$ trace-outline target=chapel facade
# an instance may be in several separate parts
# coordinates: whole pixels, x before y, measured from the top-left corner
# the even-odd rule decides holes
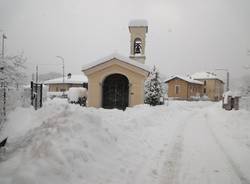
[[[83,67],[82,70],[88,78],[88,100],[87,107],[105,108],[110,109],[115,108],[124,110],[127,107],[131,107],[140,104],[144,104],[144,83],[149,73],[150,69],[149,67],[145,65],[145,56],[146,34],[148,32],[148,28],[147,21],[143,20],[134,20],[129,23],[130,41],[130,57],[125,57],[119,54],[115,53]]]

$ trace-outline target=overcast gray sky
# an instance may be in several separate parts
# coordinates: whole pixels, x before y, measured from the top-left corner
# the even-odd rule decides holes
[[[56,64],[49,66],[44,65],[40,67],[41,72],[57,71],[61,72],[59,59],[54,56],[60,55],[65,58],[66,68],[66,72],[77,74],[81,74],[81,66],[88,63],[115,52],[115,51],[129,57],[129,39],[128,22],[132,19],[147,19],[149,24],[149,30],[146,42],[146,63],[150,65],[157,65],[166,76],[176,74],[180,74],[197,72],[202,71],[211,71],[217,68],[226,68],[230,70],[232,76],[236,77],[243,74],[250,73],[250,70],[243,69],[243,65],[250,65],[250,0],[104,0],[7,0],[0,0],[0,30],[6,33],[8,38],[6,41],[6,54],[14,54],[22,52],[28,58],[29,70],[30,74],[35,67],[35,64]]]

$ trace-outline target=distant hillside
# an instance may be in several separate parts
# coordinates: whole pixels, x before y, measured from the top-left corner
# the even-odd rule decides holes
[[[40,74],[39,77],[39,81],[43,82],[44,81],[56,78],[62,77],[62,74],[55,72],[47,72],[49,73]]]

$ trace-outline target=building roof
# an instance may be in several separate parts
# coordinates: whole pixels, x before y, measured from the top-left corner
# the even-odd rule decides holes
[[[84,71],[92,68],[98,65],[100,65],[109,61],[113,59],[118,59],[120,61],[136,67],[146,71],[149,72],[151,70],[150,67],[144,64],[137,62],[139,61],[133,60],[131,59],[123,56],[117,53],[114,53],[110,55],[106,57],[105,57],[93,62],[86,65],[82,67],[83,72]]]
[[[205,79],[215,79],[219,80],[223,82],[215,73],[209,72],[198,72],[190,76],[194,79],[202,79],[200,80]]]
[[[203,85],[203,82],[190,78],[192,77],[187,77],[175,75],[176,76],[173,76],[168,79],[164,81],[165,83],[169,82],[169,81],[174,79],[177,78],[181,79],[189,83],[198,84]]]
[[[133,19],[135,20],[131,20],[129,23],[129,26],[132,27],[147,27],[148,25],[148,24],[147,20],[141,19]]]
[[[80,84],[87,83],[88,81],[87,77],[83,74],[81,75],[71,75],[71,77],[70,78],[66,77],[64,77],[64,83],[69,84]],[[45,81],[44,80],[44,84],[62,84],[63,82],[63,77],[58,78]]]
[[[148,24],[147,20],[141,19],[133,19],[135,20],[131,20],[129,23],[129,28],[132,27],[145,27],[146,28],[146,32],[148,32]]]

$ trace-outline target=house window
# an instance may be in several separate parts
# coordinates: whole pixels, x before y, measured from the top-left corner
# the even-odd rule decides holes
[[[203,92],[204,92],[205,95],[206,93],[206,89],[205,87]]]
[[[204,86],[206,86],[206,79],[204,82]]]
[[[175,87],[175,94],[179,94],[180,92],[180,87],[181,86],[177,85]]]

